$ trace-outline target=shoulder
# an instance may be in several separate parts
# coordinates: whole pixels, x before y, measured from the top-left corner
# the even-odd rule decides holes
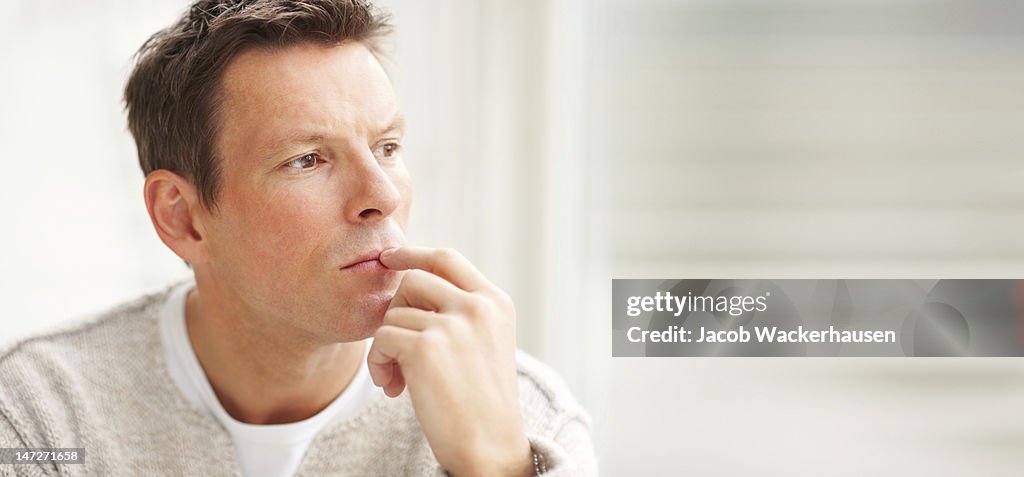
[[[12,377],[28,371],[42,371],[47,368],[82,366],[110,351],[114,344],[127,344],[140,335],[155,318],[157,310],[167,294],[167,289],[157,293],[149,294],[121,304],[98,314],[78,318],[51,330],[26,337],[0,347],[0,382],[6,383]]]
[[[516,355],[519,383],[520,401],[528,429],[536,433],[554,435],[568,423],[575,420],[582,422],[588,428],[590,424],[590,417],[575,397],[559,374],[552,368],[522,350],[518,350]]]
[[[146,358],[159,348],[156,321],[159,309],[170,289],[166,289],[124,303],[98,314],[77,319],[58,328],[14,341],[0,348],[0,416],[18,431],[27,442],[40,444],[55,433],[54,426],[74,426],[91,407],[91,399],[101,400],[123,393],[125,383],[137,379],[136,369],[144,369],[152,363]]]

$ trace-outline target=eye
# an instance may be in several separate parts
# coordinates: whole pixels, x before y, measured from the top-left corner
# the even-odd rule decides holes
[[[300,170],[311,170],[315,168],[320,161],[319,157],[314,153],[309,153],[285,163],[285,167]]]
[[[380,161],[384,161],[393,160],[397,155],[400,147],[398,143],[393,142],[384,144],[378,147],[374,152],[375,157]]]

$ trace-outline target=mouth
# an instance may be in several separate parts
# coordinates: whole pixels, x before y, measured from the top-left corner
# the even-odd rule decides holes
[[[346,265],[340,267],[340,270],[345,271],[380,271],[389,270],[379,261],[379,257],[383,249],[374,250],[365,254]]]
[[[388,269],[377,259],[372,259],[353,264],[342,268],[343,271],[383,271]]]

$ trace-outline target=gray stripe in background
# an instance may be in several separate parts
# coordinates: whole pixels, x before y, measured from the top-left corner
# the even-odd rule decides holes
[[[1019,356],[1023,355],[1019,318],[1021,310],[1018,290],[1024,290],[1023,280],[696,280],[614,279],[613,284],[613,357],[671,356]]]

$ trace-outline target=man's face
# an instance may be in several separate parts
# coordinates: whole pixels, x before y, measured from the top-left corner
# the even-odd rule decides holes
[[[378,328],[401,276],[373,261],[382,249],[403,244],[413,187],[397,147],[403,135],[403,121],[389,79],[371,52],[359,43],[347,42],[338,46],[304,44],[276,50],[260,49],[240,53],[227,67],[221,81],[222,101],[216,147],[222,176],[217,213],[203,212],[204,241],[208,244],[208,261],[196,267],[197,273],[208,277],[214,296],[201,289],[201,299],[220,299],[256,325],[274,329],[286,324],[313,339],[352,341],[370,336]]]

